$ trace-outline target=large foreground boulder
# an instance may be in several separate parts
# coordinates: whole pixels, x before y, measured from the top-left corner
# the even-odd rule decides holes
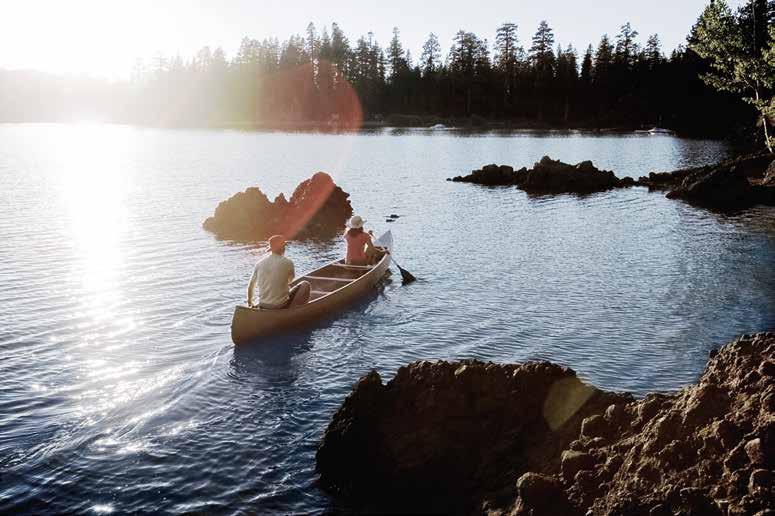
[[[612,172],[597,169],[590,161],[585,161],[575,165],[564,163],[545,156],[531,169],[523,168],[516,171],[511,166],[490,164],[465,176],[457,176],[447,180],[455,182],[466,182],[489,186],[516,186],[530,193],[545,194],[568,193],[589,193],[607,190],[612,188],[632,186],[636,183],[630,178],[619,179]]]
[[[713,354],[699,382],[674,394],[652,394],[638,401],[626,395],[602,392],[579,381],[572,370],[547,363],[499,365],[476,362],[418,362],[402,368],[386,386],[375,371],[360,380],[331,421],[316,455],[322,486],[350,503],[355,510],[544,515],[565,514],[650,515],[673,514],[770,514],[775,508],[775,333],[744,336]]]
[[[516,497],[516,480],[524,471],[553,472],[560,468],[560,453],[577,437],[583,418],[603,411],[609,404],[631,402],[630,397],[600,391],[582,383],[571,369],[543,362],[509,365],[466,361],[462,362],[418,362],[399,369],[395,377],[385,386],[375,371],[360,380],[333,419],[317,452],[317,466],[324,488],[353,500],[360,509],[465,512],[480,506],[486,495],[494,497],[493,503],[507,504]]]
[[[263,240],[274,234],[284,234],[288,239],[321,238],[331,237],[343,229],[346,222],[353,212],[349,199],[349,195],[336,185],[330,176],[323,172],[318,172],[297,186],[289,201],[282,194],[278,195],[273,202],[257,187],[249,188],[220,203],[216,209],[214,216],[208,218],[203,225],[205,229],[214,233],[218,238],[240,241],[256,241]]]

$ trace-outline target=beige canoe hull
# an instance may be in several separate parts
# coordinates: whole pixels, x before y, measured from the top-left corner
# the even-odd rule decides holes
[[[353,281],[345,284],[339,288],[302,306],[279,310],[264,310],[243,305],[236,306],[231,325],[231,336],[234,343],[238,345],[255,341],[260,338],[279,332],[308,325],[320,319],[345,307],[373,290],[375,286],[384,276],[389,266],[390,256],[386,254],[381,261],[361,276]],[[302,277],[298,281],[307,279],[316,273]],[[315,287],[313,282],[313,293]],[[332,266],[335,262],[326,267]]]

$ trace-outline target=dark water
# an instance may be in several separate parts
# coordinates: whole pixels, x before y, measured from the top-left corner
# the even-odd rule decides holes
[[[775,328],[775,214],[763,209],[735,216],[715,215],[637,188],[586,196],[529,197],[519,191],[450,183],[443,180],[489,162],[529,165],[545,154],[568,161],[590,159],[624,177],[714,161],[728,152],[721,143],[664,137],[590,136],[568,133],[474,134],[389,130],[357,135],[330,135],[159,130],[93,126],[0,125],[0,512],[320,512],[332,503],[315,485],[314,451],[327,422],[356,379],[374,367],[387,377],[411,360],[475,358],[507,362],[541,358],[573,366],[583,378],[602,388],[643,392],[679,388],[699,376],[709,350],[744,332]],[[423,281],[402,288],[397,274],[364,302],[309,331],[238,350],[232,346],[228,330],[234,303],[241,301],[259,249],[217,241],[200,228],[218,202],[252,184],[271,195],[287,192],[317,169],[331,173],[376,232],[393,229],[398,260]],[[341,242],[293,243],[288,253],[304,271],[342,254]],[[383,221],[391,212],[402,215],[393,225]]]

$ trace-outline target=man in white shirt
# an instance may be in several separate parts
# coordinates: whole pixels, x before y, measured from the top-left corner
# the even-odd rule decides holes
[[[311,286],[308,281],[302,281],[289,290],[289,286],[295,275],[294,263],[284,255],[286,244],[285,238],[280,235],[275,235],[268,240],[271,253],[262,258],[256,265],[248,286],[248,306],[255,307],[253,301],[254,287],[258,284],[259,302],[257,306],[263,309],[282,309],[305,304],[309,301]]]

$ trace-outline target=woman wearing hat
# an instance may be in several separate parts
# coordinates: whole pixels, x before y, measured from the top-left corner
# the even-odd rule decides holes
[[[348,229],[345,231],[344,238],[347,244],[346,258],[345,263],[349,265],[370,265],[376,262],[382,251],[381,248],[375,247],[372,242],[372,231],[366,232],[363,229],[364,221],[361,216],[355,215],[350,220],[348,224]]]

